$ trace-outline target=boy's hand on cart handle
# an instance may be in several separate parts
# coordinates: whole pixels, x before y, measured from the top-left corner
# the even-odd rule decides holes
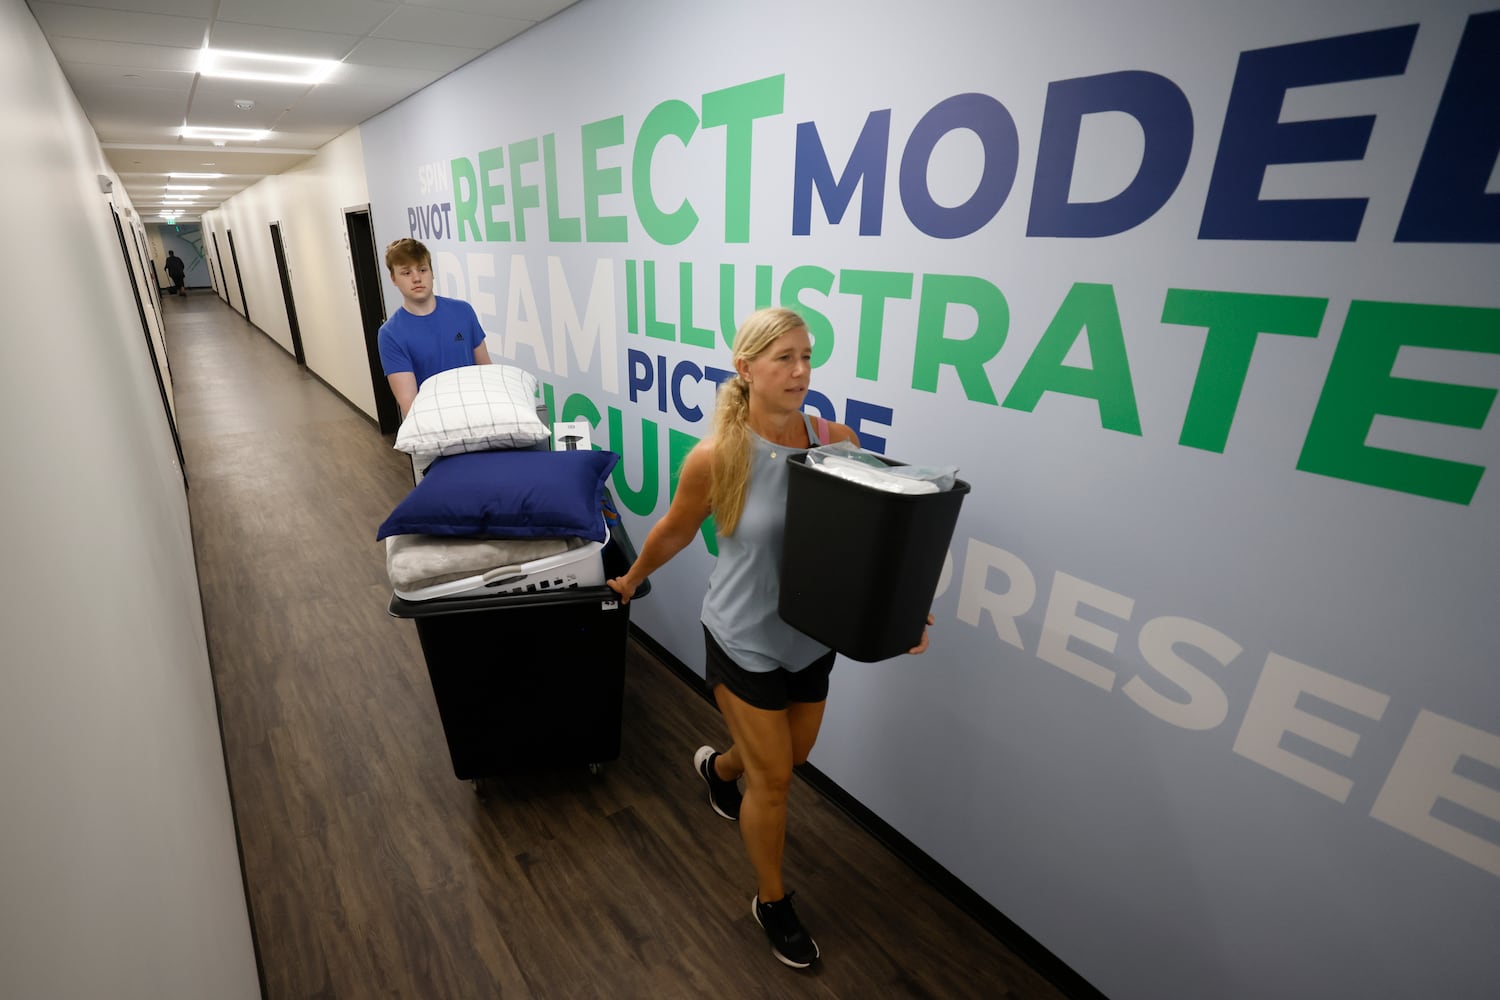
[[[625,575],[607,580],[607,586],[616,591],[620,596],[622,605],[628,604],[638,586],[630,583]]]
[[[929,645],[929,637],[927,629],[924,627],[919,643],[914,647],[908,651],[908,655],[919,655],[925,652]],[[929,614],[926,619],[926,623],[929,627],[935,624],[935,619],[933,615]]]

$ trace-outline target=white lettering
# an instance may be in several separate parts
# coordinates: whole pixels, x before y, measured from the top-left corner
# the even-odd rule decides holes
[[[1114,689],[1115,672],[1067,648],[1069,639],[1076,639],[1109,653],[1114,653],[1119,633],[1078,617],[1077,610],[1080,604],[1086,604],[1127,622],[1133,610],[1133,599],[1060,571],[1055,573],[1037,652],[1039,658],[1107,691]]]
[[[1209,676],[1189,663],[1176,652],[1176,645],[1187,644],[1203,651],[1224,667],[1242,652],[1241,646],[1217,630],[1188,618],[1165,616],[1152,619],[1143,626],[1138,638],[1138,646],[1146,662],[1188,696],[1186,702],[1171,698],[1155,689],[1140,676],[1133,677],[1122,685],[1121,691],[1142,708],[1159,719],[1184,729],[1201,731],[1216,728],[1227,717],[1228,701],[1224,690]]]
[[[597,346],[601,357],[600,378],[603,391],[618,395],[619,360],[618,356],[615,301],[614,260],[600,259],[596,263],[584,320],[580,321],[560,258],[551,255],[548,259],[549,287],[552,320],[553,354],[556,360],[555,374],[560,377],[568,376],[568,345],[570,341],[581,372],[588,372]]]
[[[1426,710],[1421,710],[1371,810],[1372,817],[1495,875],[1500,877],[1500,844],[1459,829],[1430,815],[1433,806],[1440,798],[1500,824],[1500,791],[1455,775],[1454,768],[1463,756],[1500,770],[1500,737]]]
[[[1360,739],[1359,734],[1297,708],[1298,696],[1304,692],[1374,720],[1380,720],[1390,700],[1387,695],[1271,652],[1267,658],[1233,747],[1233,751],[1343,804],[1353,785],[1349,779],[1281,748],[1282,734],[1289,732],[1351,759]]]
[[[998,638],[1019,649],[1025,649],[1015,619],[1031,609],[1037,594],[1035,577],[1023,561],[1012,553],[971,538],[968,543],[957,614],[958,619],[977,628],[982,611],[989,612]],[[1009,586],[1002,592],[993,592],[985,589],[991,569],[997,569],[1007,577]]]
[[[505,357],[515,361],[519,345],[529,346],[534,354],[536,367],[541,371],[552,372],[548,351],[540,320],[526,259],[523,255],[515,254],[511,256],[511,270],[506,312]]]
[[[467,299],[479,318],[482,327],[486,327],[487,341],[490,335],[488,330],[494,328],[498,322],[497,300],[492,291],[481,291],[481,278],[494,279],[494,255],[486,253],[469,253],[467,257],[469,292]],[[500,356],[501,337],[496,336],[494,343],[488,343],[487,347],[493,349],[496,357]]]

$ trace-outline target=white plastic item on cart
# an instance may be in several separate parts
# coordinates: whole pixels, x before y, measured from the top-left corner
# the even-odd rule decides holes
[[[952,490],[958,471],[957,466],[929,466],[891,465],[876,455],[846,441],[814,448],[807,453],[806,464],[819,471],[888,492],[915,495],[929,494]]]
[[[560,552],[526,561],[491,566],[458,578],[425,586],[404,588],[393,584],[393,593],[405,601],[417,601],[546,592],[604,585],[605,581],[602,552],[607,542],[571,539],[576,545]],[[475,540],[429,536],[400,536],[406,545],[420,547],[425,560],[440,563],[450,555],[457,561],[472,559],[468,549],[476,544]]]

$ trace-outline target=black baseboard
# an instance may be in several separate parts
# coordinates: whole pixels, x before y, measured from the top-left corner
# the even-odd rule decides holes
[[[811,764],[805,764],[797,769],[800,776],[909,867],[920,877],[971,917],[1000,943],[1072,1000],[1107,1000],[1105,995],[1043,946],[981,896]],[[711,705],[713,700],[702,679],[668,650],[633,623],[630,627],[631,635]]]

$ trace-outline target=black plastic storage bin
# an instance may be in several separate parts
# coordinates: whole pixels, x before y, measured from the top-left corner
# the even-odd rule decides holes
[[[904,653],[919,643],[963,500],[971,486],[959,479],[950,491],[921,495],[895,494],[848,480],[806,465],[806,454],[789,455],[788,490],[778,611],[788,624],[850,658],[870,663]],[[882,458],[889,465],[902,464]]]
[[[620,754],[625,652],[630,610],[607,585],[574,589],[412,602],[393,595],[388,613],[415,621],[456,777],[476,781],[529,768],[586,765],[594,771]],[[610,540],[601,553],[607,579],[624,574],[637,555],[621,521],[610,525]],[[649,594],[650,581],[643,581],[633,600]]]

